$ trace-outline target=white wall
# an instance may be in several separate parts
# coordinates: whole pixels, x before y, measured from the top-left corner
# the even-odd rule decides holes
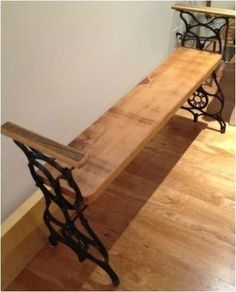
[[[231,1],[223,0],[222,1],[216,0],[212,0],[211,2],[211,6],[214,7],[226,9],[230,9],[234,10],[235,8],[235,1]],[[187,1],[175,1],[176,4],[192,5],[195,6],[206,6],[206,1],[204,0],[200,1],[196,0],[198,1],[191,0],[189,1],[185,0]]]
[[[63,143],[67,143],[80,133],[146,75],[166,58],[173,49],[173,30],[179,23],[178,14],[170,9],[172,2],[167,2],[2,2],[2,123],[8,120],[46,136]],[[6,218],[16,207],[32,194],[34,185],[28,171],[25,157],[9,138],[2,137],[2,219]]]
[[[222,8],[226,9],[230,9],[234,10],[235,8],[235,1],[221,1],[215,0],[211,2],[211,6],[214,7]]]

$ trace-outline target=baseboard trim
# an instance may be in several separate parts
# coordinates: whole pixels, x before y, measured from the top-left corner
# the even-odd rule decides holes
[[[1,275],[2,273],[1,282],[2,290],[4,290],[31,261],[35,255],[39,252],[48,241],[48,231],[44,224],[42,216],[45,208],[45,204],[42,192],[38,188],[34,193],[3,222],[1,226],[1,237],[2,257],[1,255],[2,268]],[[53,210],[53,212],[57,212],[56,204]]]

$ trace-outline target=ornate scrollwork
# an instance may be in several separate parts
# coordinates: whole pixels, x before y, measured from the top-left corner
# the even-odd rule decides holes
[[[208,45],[213,42],[212,51],[216,53],[223,53],[223,59],[225,58],[226,44],[225,44],[223,49],[221,35],[224,28],[228,29],[229,21],[227,17],[215,16],[212,19],[208,20],[201,21],[195,17],[195,15],[189,12],[185,11],[180,11],[180,16],[183,21],[185,25],[185,30],[182,34],[178,33],[181,37],[180,37],[182,46],[195,48],[200,50],[204,50],[209,49]],[[201,86],[197,89],[193,95],[187,100],[188,106],[182,106],[183,109],[187,110],[193,114],[194,120],[196,122],[199,116],[204,115],[212,118],[218,121],[220,125],[221,133],[225,133],[226,125],[222,117],[222,112],[224,105],[224,96],[217,81],[215,72],[213,72],[212,78],[215,83],[217,90],[214,94],[208,92]],[[219,101],[220,105],[218,111],[213,113],[209,113],[205,111],[209,102],[209,97],[214,97]]]
[[[204,109],[208,104],[208,97],[206,93],[205,95],[205,92],[198,90],[196,91],[195,91],[193,95],[187,101],[190,106],[195,108],[198,109]]]
[[[194,117],[194,121],[197,122],[199,116],[205,115],[214,119],[217,120],[220,125],[221,134],[222,133],[224,133],[226,129],[226,124],[222,117],[222,113],[224,106],[224,96],[220,88],[215,72],[213,72],[212,77],[215,84],[216,90],[214,93],[209,92],[201,86],[197,89],[193,95],[187,100],[188,106],[182,106],[182,109],[184,109],[192,113]],[[218,100],[219,106],[218,105],[218,110],[212,113],[209,113],[205,111],[208,105],[209,101],[209,97],[213,97]]]
[[[212,41],[213,44],[212,51],[216,53],[222,53],[223,48],[221,36],[223,29],[228,27],[228,18],[220,16],[214,17],[209,21],[203,22],[196,18],[194,14],[185,11],[181,11],[180,16],[183,21],[185,25],[185,30],[181,36],[181,40],[182,46],[188,46],[189,43],[191,47],[195,47],[196,49],[205,50]]]
[[[101,267],[110,277],[114,285],[118,285],[120,280],[109,264],[109,257],[106,249],[89,224],[83,213],[86,207],[79,188],[73,178],[72,172],[73,168],[62,167],[61,165],[52,158],[44,154],[17,141],[14,141],[17,145],[25,154],[28,159],[28,165],[31,174],[35,182],[36,186],[40,188],[44,195],[46,206],[43,217],[45,223],[50,233],[49,238],[50,243],[54,246],[60,241],[70,248],[77,254],[79,261],[84,261],[85,259],[89,259]],[[70,200],[63,195],[63,183],[66,183],[73,192],[74,196]],[[60,218],[55,218],[51,210],[52,204],[56,204],[60,208],[62,215]],[[89,248],[95,248],[100,254],[103,259],[101,259],[92,254]],[[43,163],[47,163],[47,168]],[[49,188],[45,184],[46,181]],[[86,233],[82,232],[82,228]],[[81,228],[78,227],[78,222],[79,224]]]

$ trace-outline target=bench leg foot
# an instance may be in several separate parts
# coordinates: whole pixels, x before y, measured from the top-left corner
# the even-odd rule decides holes
[[[58,242],[56,238],[53,234],[50,234],[48,240],[49,238],[49,241],[51,245],[51,246],[55,246],[59,243]]]
[[[212,77],[213,83],[215,84],[216,90],[214,93],[209,92],[201,86],[197,89],[193,95],[187,100],[187,105],[182,106],[182,109],[184,109],[192,113],[193,114],[194,122],[197,122],[199,116],[206,116],[216,120],[219,123],[220,127],[220,131],[221,133],[225,133],[226,129],[226,124],[222,116],[222,112],[224,107],[224,101],[225,99],[223,94],[220,88],[215,72],[213,72]],[[210,97],[214,98],[218,100],[218,110],[212,113],[207,112],[206,109],[209,103],[209,99]]]
[[[84,215],[80,213],[75,216],[76,220],[72,219],[70,227],[65,225],[61,229],[57,231],[53,228],[52,223],[53,221],[52,216],[49,212],[47,207],[44,216],[44,221],[51,233],[49,236],[49,241],[52,246],[56,246],[60,241],[70,248],[75,252],[80,262],[82,262],[87,259],[93,262],[99,266],[107,273],[111,280],[113,285],[116,286],[120,284],[119,278],[112,268],[109,263],[109,256],[107,251],[105,247],[101,241],[91,227],[88,222]],[[86,232],[86,233],[80,231],[77,225],[73,223],[77,221]],[[100,255],[99,257],[90,252],[90,247],[97,251]]]
[[[21,149],[24,152],[28,159],[28,167],[37,187],[41,189],[45,199],[45,209],[43,217],[45,223],[50,233],[49,237],[49,241],[52,246],[56,246],[60,241],[75,252],[80,262],[82,262],[87,259],[93,262],[102,268],[109,276],[114,285],[119,285],[119,279],[116,273],[114,272],[109,263],[109,256],[105,247],[91,227],[84,215],[85,206],[83,197],[78,186],[74,180],[72,174],[73,168],[62,167],[61,165],[52,158],[17,141],[15,142]],[[66,181],[73,192],[72,193],[70,199],[64,195],[61,183]],[[50,170],[59,172],[58,176],[54,177],[45,166],[44,162],[50,165]],[[60,216],[55,216],[51,207],[54,205],[60,212]],[[50,189],[46,187],[43,179],[38,173],[39,169],[43,176],[50,186]]]
[[[198,121],[198,114],[197,113],[193,113],[193,118],[195,123],[199,122]]]
[[[118,286],[120,283],[119,277],[117,275],[113,270],[109,264],[106,264],[103,268],[107,273],[110,277],[113,285],[116,286]]]
[[[56,246],[58,242],[61,242],[71,249],[75,252],[80,262],[82,262],[87,259],[93,262],[102,268],[108,275],[115,286],[119,285],[119,278],[112,268],[109,263],[109,256],[107,251],[105,247],[101,241],[91,227],[84,215],[83,210],[78,212],[71,218],[67,215],[67,221],[64,225],[61,221],[60,224],[60,229],[56,230],[54,227],[55,223],[59,221],[50,213],[49,208],[50,203],[46,203],[46,209],[44,215],[44,220],[50,232],[49,241],[52,246]]]
[[[101,241],[93,230],[89,224],[87,219],[86,219],[82,213],[78,215],[80,222],[84,229],[85,229],[92,240],[93,241],[89,240],[90,247],[91,246],[93,246],[100,254],[103,258],[103,260],[99,259],[93,255],[87,250],[86,253],[86,258],[92,261],[99,266],[107,273],[111,280],[113,284],[113,285],[117,286],[120,283],[118,275],[116,274],[112,268],[109,263],[109,256],[107,251],[105,247]]]

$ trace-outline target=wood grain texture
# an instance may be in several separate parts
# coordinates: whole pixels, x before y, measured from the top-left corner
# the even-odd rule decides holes
[[[1,133],[11,138],[29,146],[41,152],[49,155],[52,157],[62,161],[71,166],[77,167],[77,168],[81,167],[86,163],[87,159],[86,155],[68,146],[65,146],[52,140],[39,135],[35,133],[25,129],[11,122],[7,122],[1,126]]]
[[[173,5],[171,8],[178,11],[183,11],[196,12],[210,14],[214,15],[230,17],[231,18],[235,18],[235,12],[234,10],[218,8],[216,7],[210,7],[198,6],[184,5],[180,5],[176,4],[178,5]]]
[[[88,154],[89,158],[87,163],[83,168],[74,170],[73,175],[80,188],[85,199],[88,204],[94,201],[119,174],[170,118],[183,104],[187,99],[202,83],[208,76],[219,64],[221,60],[221,55],[191,49],[179,48],[168,60],[149,75],[116,104],[111,108],[86,130],[69,144],[72,147]],[[65,186],[64,191],[69,193]]]

